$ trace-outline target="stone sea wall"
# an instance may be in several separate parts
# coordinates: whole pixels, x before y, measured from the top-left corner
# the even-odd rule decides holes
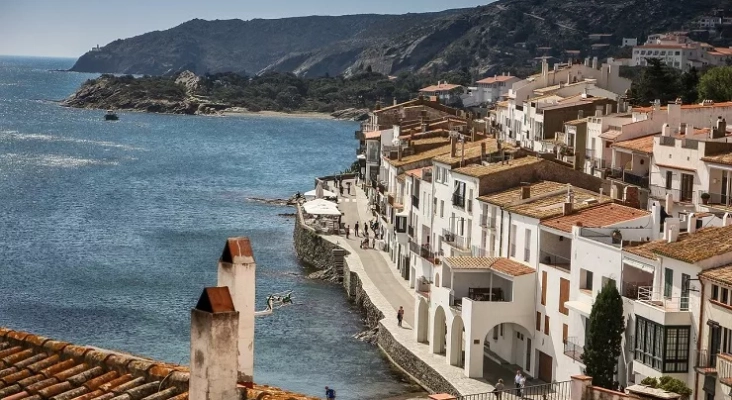
[[[308,266],[326,272],[326,276],[332,274],[336,275],[336,279],[330,279],[341,283],[349,299],[356,305],[363,315],[365,324],[371,332],[369,336],[373,335],[376,343],[394,365],[412,380],[426,390],[433,393],[459,393],[456,389],[438,373],[397,341],[388,329],[379,322],[385,318],[384,314],[372,301],[363,287],[359,273],[351,271],[347,263],[343,260],[343,255],[349,253],[335,244],[325,239],[312,229],[303,223],[301,211],[298,206],[297,215],[294,231],[294,245],[298,258]]]

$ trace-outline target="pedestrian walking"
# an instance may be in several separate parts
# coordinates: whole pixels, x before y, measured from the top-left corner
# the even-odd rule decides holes
[[[345,228],[346,239],[349,239],[350,233],[350,229],[348,225],[346,225]]]
[[[501,399],[502,393],[502,392],[505,388],[503,381],[503,379],[499,379],[496,385],[495,386],[494,391],[493,391],[496,396],[496,399],[499,400]]]
[[[523,377],[521,370],[517,370],[514,380],[517,393],[517,396],[520,397],[522,396],[521,392],[522,386],[522,381],[525,382],[525,380]]]
[[[368,226],[366,222],[364,222],[363,227],[364,232],[367,233],[368,229]]]
[[[328,400],[332,400],[336,398],[335,391],[336,390],[329,388],[327,385],[325,388],[326,395],[326,399]]]
[[[347,192],[350,196],[351,192],[351,182],[347,182]]]
[[[402,306],[400,306],[398,311],[397,314],[398,326],[401,328],[404,315],[404,310]]]
[[[359,237],[359,231],[358,233],[359,227],[359,225],[358,220],[354,225],[354,235],[355,237]]]
[[[342,198],[343,195],[343,187],[341,186],[339,186],[339,191]]]

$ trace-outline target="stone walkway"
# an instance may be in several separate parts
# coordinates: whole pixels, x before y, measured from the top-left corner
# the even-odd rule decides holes
[[[462,395],[490,392],[494,387],[484,380],[467,378],[462,368],[449,365],[444,356],[431,353],[428,344],[417,343],[412,328],[414,321],[414,295],[408,286],[408,282],[401,278],[396,267],[390,262],[388,254],[378,250],[360,248],[361,237],[354,237],[352,230],[349,240],[342,236],[324,236],[325,239],[338,244],[350,253],[345,259],[351,271],[358,274],[364,290],[374,305],[381,310],[385,317],[381,322],[397,341],[451,383]],[[373,218],[368,210],[368,201],[364,192],[351,184],[351,194],[339,198],[339,206],[344,215],[341,221],[352,228],[357,220],[363,226],[364,221],[369,222]],[[396,311],[402,305],[406,311],[403,327],[397,326]]]

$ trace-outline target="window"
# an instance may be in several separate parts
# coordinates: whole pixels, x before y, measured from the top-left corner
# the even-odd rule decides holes
[[[396,220],[395,229],[397,233],[405,233],[407,230],[407,217],[405,216],[396,216]]]
[[[467,211],[468,213],[472,213],[473,192],[473,189],[470,189],[469,192],[468,198],[466,199],[467,205]]]
[[[592,291],[593,287],[593,272],[581,268],[580,273],[580,289],[583,290]]]
[[[537,331],[541,331],[541,322],[542,316],[541,312],[536,312],[536,327],[535,327]]]
[[[545,335],[549,335],[549,326],[550,318],[547,314],[544,318],[544,333]]]
[[[668,268],[665,268],[664,275],[664,297],[669,298],[672,296],[673,282],[673,270]]]
[[[567,324],[563,324],[563,343],[565,343],[566,345],[568,338],[568,326]]]
[[[694,175],[688,174],[681,174],[681,188],[680,201],[691,201],[693,196]]]
[[[516,234],[517,228],[515,224],[511,224],[510,237],[510,244],[509,253],[510,257],[515,257],[516,253]]]
[[[459,207],[461,208],[465,208],[465,196],[466,186],[465,182],[458,181],[456,180],[455,182],[453,195],[452,198],[452,202],[453,206]]]
[[[493,331],[493,341],[498,340],[499,327],[497,326],[496,326],[492,329]]]
[[[678,56],[682,53],[680,51],[676,51],[675,54],[677,56]]]
[[[502,322],[500,325],[500,336],[503,337],[504,333],[504,325]]]
[[[444,200],[441,200],[440,203],[440,217],[443,218],[444,216]]]
[[[724,304],[728,304],[729,300],[729,290],[726,288],[722,288],[720,302]]]
[[[716,301],[719,297],[719,286],[716,285],[712,285],[712,288],[711,299]]]
[[[668,327],[654,323],[641,317],[636,317],[636,338],[634,359],[661,372],[679,373],[688,371],[688,365],[690,334],[690,327],[680,327],[674,326]]]
[[[547,284],[547,272],[542,270],[541,296],[541,304],[545,306],[546,304]]]
[[[672,171],[666,171],[666,178],[665,187],[668,191],[669,190],[672,188],[672,178],[673,174]]]
[[[569,291],[570,281],[561,277],[560,279],[559,305],[559,312],[565,315],[568,315],[568,310],[565,306],[565,302],[569,301]]]
[[[530,256],[530,252],[531,234],[531,230],[526,228],[525,233],[525,242],[524,261],[528,263]]]

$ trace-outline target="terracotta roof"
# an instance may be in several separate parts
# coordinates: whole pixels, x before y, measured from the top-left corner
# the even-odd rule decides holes
[[[641,48],[662,49],[675,49],[690,48],[690,46],[681,44],[672,45],[664,44],[647,44],[645,45],[637,46],[637,48]]]
[[[620,136],[623,132],[619,130],[608,130],[599,135],[600,138],[609,140],[613,140]]]
[[[470,165],[465,167],[454,169],[453,172],[473,177],[479,178],[496,173],[514,168],[522,167],[528,165],[539,163],[543,161],[542,159],[534,157],[524,157],[520,158],[514,159],[504,163],[500,163],[500,162],[487,165]]]
[[[190,373],[187,367],[164,363],[119,352],[75,345],[27,333],[0,327],[0,399],[55,400],[108,400],[114,398],[130,400],[187,400]],[[292,398],[300,400],[316,400],[306,396],[287,392],[266,386],[255,385],[253,392],[268,391],[271,395],[268,399],[286,400]]]
[[[459,166],[461,160],[477,159],[481,154],[481,144],[485,144],[486,154],[489,155],[498,151],[498,142],[496,139],[488,138],[486,139],[480,140],[473,142],[468,142],[464,143],[465,147],[463,152],[460,144],[456,144],[456,156],[452,157],[450,153],[443,154],[434,158],[434,161],[450,165]],[[503,149],[512,149],[513,146],[505,143],[501,143]]]
[[[382,134],[385,131],[383,130],[378,130],[380,131],[375,131],[367,132],[364,134],[365,140],[371,140],[380,139]]]
[[[441,83],[441,84],[429,86],[424,88],[420,89],[420,92],[428,92],[443,91],[447,91],[462,87],[462,85],[450,84],[445,83]]]
[[[719,53],[723,55],[732,55],[732,48],[719,47],[715,47],[714,50],[717,53]]]
[[[435,148],[414,154],[407,156],[403,156],[401,160],[393,159],[385,159],[384,162],[389,164],[395,167],[401,167],[409,164],[427,160],[430,160],[436,156],[450,152],[450,145],[449,144]]]
[[[563,183],[548,181],[544,181],[530,185],[530,198],[525,200],[521,200],[522,187],[518,187],[494,194],[479,197],[478,200],[496,205],[510,212],[542,220],[559,216],[563,214],[563,205],[566,200],[569,186]],[[571,187],[574,197],[573,208],[574,212],[601,204],[614,202],[609,196],[600,196],[600,194],[575,187]]]
[[[654,137],[661,135],[659,134],[655,134],[637,138],[614,143],[612,146],[615,147],[630,150],[634,152],[638,152],[648,154],[653,154]]]
[[[732,107],[732,101],[730,102],[721,102],[709,104],[703,104],[699,103],[695,104],[690,104],[682,105],[681,108],[682,110],[695,109],[705,108],[724,107]],[[653,111],[653,107],[647,106],[649,107],[632,107],[632,112],[649,112]],[[660,107],[660,111],[667,111],[667,106]]]
[[[623,251],[651,260],[656,260],[657,256],[654,251],[657,248],[664,245],[667,241],[661,240],[639,243],[638,242],[629,244],[623,246]]]
[[[732,285],[732,264],[705,270],[700,273],[699,276],[706,279],[727,285]]]
[[[566,125],[579,125],[583,123],[587,123],[589,119],[585,118],[580,118],[582,119],[577,119],[565,122],[563,123]]]
[[[732,226],[725,227],[710,227],[699,230],[692,234],[681,234],[676,242],[666,243],[653,251],[657,254],[690,263],[701,261],[717,256],[732,252]]]
[[[512,79],[516,77],[509,75],[497,75],[499,76],[490,77],[479,80],[475,83],[490,84],[498,82],[504,82]]]
[[[534,273],[534,269],[518,262],[506,258],[494,257],[448,257],[443,260],[450,268],[455,269],[484,270],[492,270],[512,276],[519,276]]]
[[[724,153],[726,154],[721,154],[710,156],[702,157],[701,160],[706,162],[710,162],[719,164],[732,165],[732,153]]]
[[[405,174],[413,176],[419,179],[422,179],[424,168],[417,168],[405,172],[407,173]]]
[[[573,227],[577,222],[581,222],[583,227],[594,228],[600,228],[618,224],[622,222],[631,221],[649,215],[650,212],[612,203],[608,203],[597,206],[584,209],[566,216],[561,216],[543,221],[541,224],[545,226],[567,232],[571,232]]]
[[[671,165],[668,164],[656,163],[656,166],[663,168],[679,170],[687,171],[696,172],[696,169],[688,167],[684,167]]]
[[[550,105],[543,108],[545,111],[566,108],[571,107],[588,104],[592,104],[598,101],[605,100],[607,99],[603,97],[586,97],[588,98],[577,99],[569,98],[559,101],[558,104]]]

